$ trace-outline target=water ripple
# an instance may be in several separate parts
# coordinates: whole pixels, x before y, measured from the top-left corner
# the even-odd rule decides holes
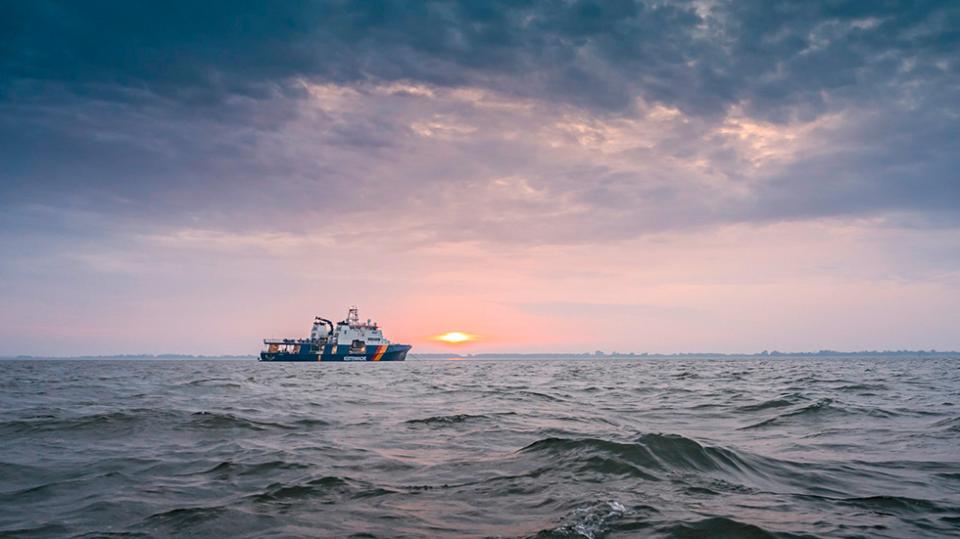
[[[78,361],[5,361],[0,377],[0,537],[208,537],[533,537],[537,538],[670,537],[960,537],[960,417],[957,413],[960,380],[956,359],[850,359],[730,360],[413,361],[389,365],[262,364],[242,361],[110,362]]]

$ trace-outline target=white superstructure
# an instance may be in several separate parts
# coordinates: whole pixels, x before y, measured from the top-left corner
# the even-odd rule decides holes
[[[334,325],[326,319],[316,318],[310,333],[312,341],[325,344],[348,345],[352,347],[390,345],[389,341],[383,337],[382,331],[377,324],[369,319],[365,322],[361,322],[358,315],[358,310],[356,306],[350,308],[346,319]]]

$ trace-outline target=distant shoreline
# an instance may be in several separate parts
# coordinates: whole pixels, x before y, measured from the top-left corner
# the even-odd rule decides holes
[[[747,359],[858,358],[960,358],[960,352],[931,350],[873,351],[846,352],[829,350],[823,350],[816,352],[781,352],[777,351],[746,354],[718,353],[678,353],[672,354],[638,353],[492,353],[467,354],[445,353],[412,353],[408,358],[413,361],[424,360],[462,359],[467,360],[571,360],[644,359]],[[23,360],[53,360],[148,361],[153,360],[166,361],[189,360],[257,360],[257,355],[215,355],[161,354],[157,355],[145,354],[123,354],[119,355],[53,356],[20,355],[16,356],[0,356],[0,361]]]

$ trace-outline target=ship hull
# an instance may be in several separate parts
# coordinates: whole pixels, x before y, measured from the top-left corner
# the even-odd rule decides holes
[[[377,361],[404,361],[407,353],[411,349],[410,345],[391,344],[379,346],[367,346],[364,351],[351,350],[350,345],[327,345],[318,350],[304,345],[297,352],[261,352],[259,361],[300,362],[354,362]]]

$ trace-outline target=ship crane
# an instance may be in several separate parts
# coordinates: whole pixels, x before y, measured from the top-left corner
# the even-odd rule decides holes
[[[329,320],[316,315],[311,332],[311,340],[316,341],[325,340],[333,335],[334,329],[334,324]],[[327,331],[322,336],[320,333],[320,328],[324,325],[328,327]]]

